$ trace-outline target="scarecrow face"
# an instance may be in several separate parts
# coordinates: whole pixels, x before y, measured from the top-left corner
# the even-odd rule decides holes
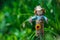
[[[35,13],[38,15],[42,15],[43,14],[43,10],[41,9],[44,9],[39,6],[38,5],[35,9]]]
[[[42,11],[41,10],[37,10],[37,15],[42,15]]]

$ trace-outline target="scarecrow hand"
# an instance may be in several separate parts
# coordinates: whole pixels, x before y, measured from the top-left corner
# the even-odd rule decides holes
[[[30,17],[29,23],[32,25],[32,19]]]

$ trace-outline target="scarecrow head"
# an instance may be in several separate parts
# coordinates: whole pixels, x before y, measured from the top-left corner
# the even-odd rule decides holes
[[[45,10],[40,6],[36,6],[34,12],[36,15],[43,15],[45,12]]]

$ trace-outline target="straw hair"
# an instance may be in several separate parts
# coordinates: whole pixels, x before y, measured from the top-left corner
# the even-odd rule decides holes
[[[36,6],[35,10],[34,11],[35,14],[37,14],[37,11],[42,11],[42,13],[46,13],[45,12],[44,8],[41,8],[41,6]]]

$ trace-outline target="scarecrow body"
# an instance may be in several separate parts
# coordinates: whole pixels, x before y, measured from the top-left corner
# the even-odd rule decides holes
[[[43,37],[44,35],[44,19],[47,23],[47,17],[43,15],[44,13],[43,7],[42,9],[40,6],[37,6],[34,11],[35,14],[36,15],[30,18],[30,24],[32,21],[36,21],[35,30],[36,28],[36,36],[38,37],[42,34]],[[41,33],[41,34],[40,35],[40,33]]]
[[[32,21],[36,21],[36,27],[35,25],[36,32],[36,36],[39,36],[41,32],[43,36],[44,34],[44,20],[47,21],[47,17],[46,17],[43,15],[40,16],[36,15],[37,16],[33,16],[32,19],[31,17]]]

